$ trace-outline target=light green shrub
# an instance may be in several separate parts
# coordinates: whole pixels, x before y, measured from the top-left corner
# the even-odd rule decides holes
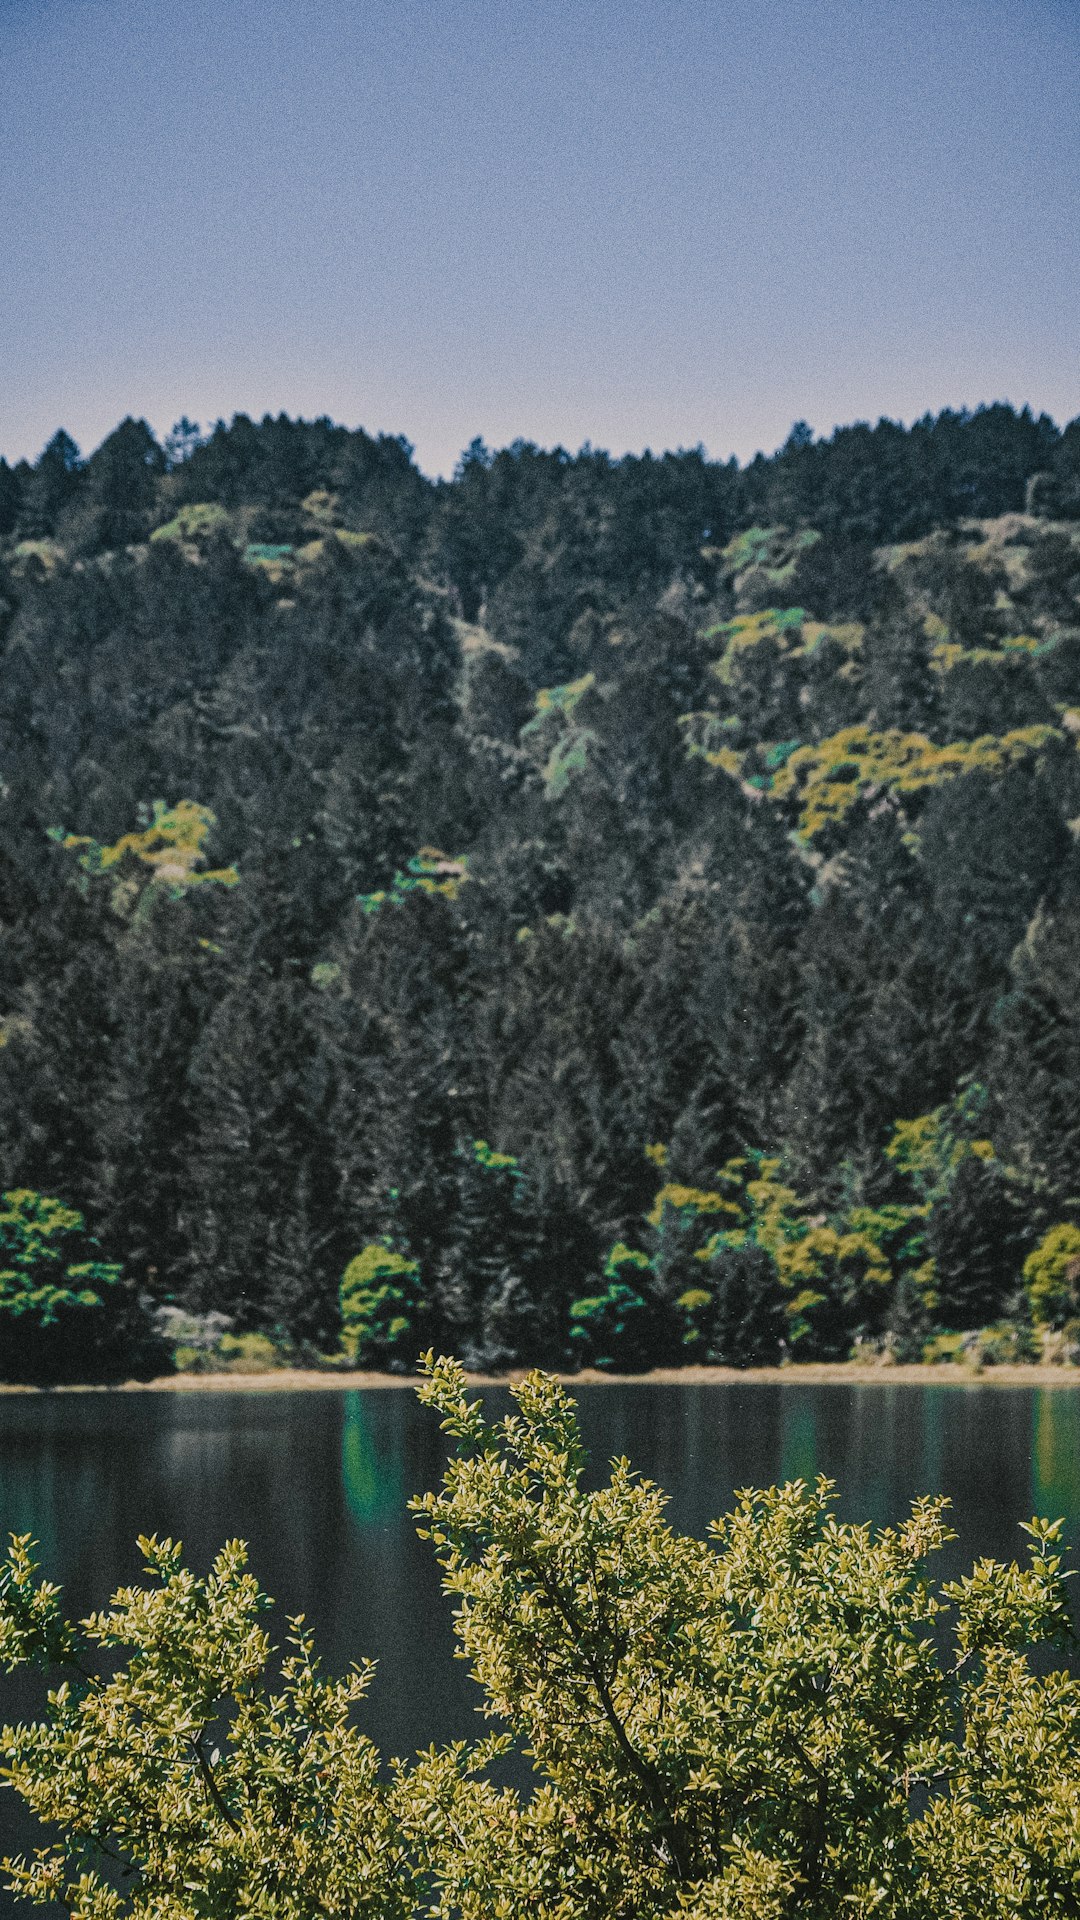
[[[1080,1228],[1070,1224],[1061,1224],[1049,1230],[1024,1263],[1023,1276],[1033,1320],[1037,1325],[1059,1329],[1076,1316],[1080,1305]]]
[[[218,1346],[219,1363],[224,1371],[239,1373],[262,1373],[279,1369],[288,1364],[288,1359],[269,1336],[255,1331],[238,1334],[227,1333],[222,1336]]]
[[[151,543],[187,543],[210,537],[228,526],[229,517],[225,509],[218,503],[191,503],[181,507],[171,520],[155,529],[150,536]]]
[[[339,1287],[343,1351],[354,1363],[383,1363],[396,1356],[414,1359],[417,1349],[417,1330],[423,1316],[423,1300],[418,1263],[380,1242],[366,1246],[347,1266]]]

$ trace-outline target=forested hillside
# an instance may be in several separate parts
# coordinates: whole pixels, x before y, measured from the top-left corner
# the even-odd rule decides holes
[[[403,1365],[432,1341],[475,1365],[733,1360],[950,1352],[977,1327],[989,1356],[1080,1334],[1080,429],[1001,407],[814,438],[799,426],[779,454],[741,469],[692,451],[641,458],[471,446],[450,483],[426,480],[403,441],[283,418],[174,431],[165,445],[128,419],[87,460],[59,433],[34,466],[0,464],[0,1187],[0,1305],[20,1314],[51,1258],[60,1320],[112,1293],[156,1303],[193,1355],[212,1333],[265,1336],[282,1352]]]

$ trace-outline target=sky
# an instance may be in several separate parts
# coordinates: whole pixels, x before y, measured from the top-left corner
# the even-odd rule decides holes
[[[839,423],[1008,399],[1065,420],[1080,413],[1080,0],[300,0],[0,0],[0,454],[32,457],[61,423],[88,451],[128,412],[164,431],[183,413],[199,421],[283,410],[407,436],[426,472],[447,474],[471,438],[639,450],[703,444],[713,457],[773,450],[799,418],[824,435]]]

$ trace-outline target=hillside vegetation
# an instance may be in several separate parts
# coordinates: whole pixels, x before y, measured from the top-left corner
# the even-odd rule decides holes
[[[218,1354],[342,1354],[400,1368],[433,1341],[475,1365],[732,1361],[973,1352],[989,1359],[1080,1348],[1080,430],[1003,407],[842,431],[821,443],[799,426],[779,454],[741,469],[692,451],[643,458],[471,446],[451,482],[428,482],[403,441],[283,418],[174,431],[164,447],[129,419],[87,460],[59,433],[34,466],[0,464],[0,1225],[0,1371],[78,1372],[92,1323],[100,1354],[135,1351],[140,1311],[191,1365]]]

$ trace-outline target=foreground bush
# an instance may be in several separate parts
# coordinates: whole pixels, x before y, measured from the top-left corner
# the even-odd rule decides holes
[[[507,1735],[381,1768],[375,1748],[352,1721],[369,1670],[327,1679],[299,1622],[283,1665],[274,1669],[263,1621],[267,1606],[235,1542],[202,1580],[184,1568],[178,1546],[145,1541],[149,1580],[75,1628],[64,1620],[57,1590],[38,1580],[25,1539],[14,1542],[0,1585],[0,1655],[5,1665],[50,1664],[62,1675],[43,1722],[4,1730],[8,1780],[62,1838],[33,1861],[8,1865],[14,1886],[83,1920],[221,1920],[236,1915],[389,1919],[427,1914],[471,1920],[646,1920],[671,1913],[697,1920],[836,1920],[843,1915],[922,1920],[977,1920],[1080,1913],[1080,1688],[1065,1671],[1033,1672],[1028,1650],[1071,1637],[1055,1526],[1033,1520],[1027,1568],[980,1562],[964,1580],[934,1587],[925,1564],[949,1536],[940,1501],[921,1500],[901,1527],[880,1532],[836,1523],[826,1482],[744,1494],[707,1543],[673,1534],[663,1521],[664,1496],[618,1460],[599,1492],[583,1488],[584,1457],[572,1403],[553,1380],[535,1373],[516,1390],[517,1411],[491,1425],[452,1361],[431,1363],[420,1395],[440,1412],[455,1449],[441,1490],[416,1504],[456,1600],[459,1643]],[[533,1759],[540,1785],[529,1800],[491,1783],[488,1762],[513,1742]]]

